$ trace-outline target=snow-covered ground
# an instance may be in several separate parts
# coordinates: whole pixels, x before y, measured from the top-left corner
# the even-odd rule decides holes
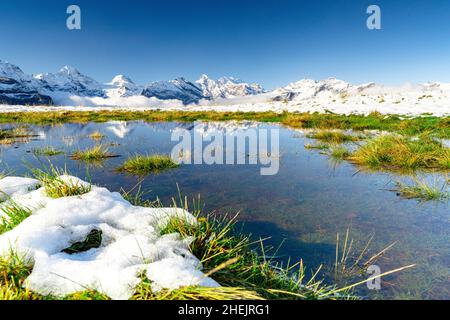
[[[11,200],[23,207],[32,209],[32,214],[12,230],[0,236],[0,254],[5,255],[13,248],[34,261],[34,267],[30,276],[26,279],[25,287],[38,293],[62,296],[89,288],[98,290],[114,299],[125,299],[131,296],[134,288],[139,282],[138,274],[145,272],[152,284],[152,290],[158,291],[162,288],[173,289],[183,286],[196,285],[214,287],[219,285],[202,273],[200,261],[188,250],[191,239],[182,239],[176,234],[160,236],[160,231],[170,217],[177,216],[195,224],[195,218],[185,210],[173,208],[148,208],[133,206],[119,194],[93,185],[91,191],[83,195],[56,199],[48,198],[37,180],[18,177],[7,177],[0,180],[1,202],[0,206],[7,206]],[[61,251],[82,240],[93,230],[102,230],[101,246],[85,252],[70,255]],[[60,176],[64,180],[87,186],[86,182],[70,176]]]
[[[428,98],[419,99],[419,96],[407,95],[403,103],[399,102],[397,96],[386,95],[382,98],[376,97],[349,97],[339,101],[331,97],[316,98],[303,101],[289,102],[276,102],[272,101],[260,102],[254,102],[249,99],[243,99],[238,103],[232,103],[232,101],[220,101],[210,102],[198,105],[183,105],[177,101],[173,104],[164,101],[155,105],[142,105],[128,101],[120,106],[107,106],[103,105],[95,106],[33,106],[11,105],[0,105],[0,112],[23,112],[32,111],[36,112],[55,111],[93,111],[112,110],[139,111],[152,110],[175,111],[207,111],[230,112],[262,112],[271,111],[279,113],[284,112],[318,112],[320,113],[331,112],[339,114],[361,114],[366,115],[376,111],[382,114],[391,114],[417,116],[425,114],[429,114],[437,116],[450,116],[450,97]]]

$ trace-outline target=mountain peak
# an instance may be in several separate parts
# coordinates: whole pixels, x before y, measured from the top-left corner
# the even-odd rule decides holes
[[[60,69],[58,73],[62,74],[73,75],[80,75],[80,73],[76,68],[66,65]]]
[[[19,78],[23,78],[25,75],[21,69],[17,66],[8,62],[9,61],[0,60],[0,75],[8,77],[15,79]]]
[[[203,74],[196,82],[202,90],[204,96],[214,99],[221,98],[232,98],[238,96],[243,96],[259,94],[265,92],[263,88],[260,85],[247,83],[239,79],[232,77],[222,77],[217,80],[210,79],[208,76]]]
[[[122,75],[117,75],[111,80],[110,84],[115,85],[121,85],[130,84],[134,84],[134,83],[128,76]]]

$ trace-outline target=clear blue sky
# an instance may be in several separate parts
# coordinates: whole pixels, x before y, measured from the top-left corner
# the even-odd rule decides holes
[[[76,0],[70,1],[58,0],[22,1],[0,1],[0,58],[18,65],[27,73],[54,72],[64,65],[71,65],[102,82],[106,82],[119,73],[130,76],[136,83],[147,83],[154,80],[166,80],[179,76],[194,80],[203,72],[213,77],[228,75],[261,83],[268,89],[307,77],[317,79],[333,76],[355,83],[373,81],[390,84],[398,84],[406,81],[421,82],[432,80],[450,82],[450,0],[332,0],[270,0],[142,0],[112,1]],[[66,30],[66,7],[71,4],[78,4],[82,11],[82,28],[79,32]],[[382,31],[371,31],[366,28],[366,8],[371,4],[378,4],[382,10]]]

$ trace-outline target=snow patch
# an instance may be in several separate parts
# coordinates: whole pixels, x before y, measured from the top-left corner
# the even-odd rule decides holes
[[[134,287],[140,282],[139,274],[146,272],[147,276],[152,282],[152,289],[157,291],[163,288],[172,289],[190,285],[197,285],[213,287],[219,286],[216,282],[202,274],[200,261],[189,251],[189,245],[192,239],[181,239],[178,234],[160,235],[160,231],[171,217],[179,217],[195,224],[197,220],[187,211],[175,208],[149,208],[133,206],[118,193],[93,185],[91,191],[83,195],[56,199],[52,199],[46,196],[44,188],[35,189],[39,184],[37,180],[26,178],[8,177],[0,180],[0,189],[12,197],[1,205],[13,201],[25,207],[33,209],[32,215],[12,230],[0,236],[0,254],[7,254],[12,247],[35,263],[32,273],[25,281],[25,287],[41,294],[62,296],[87,289],[97,290],[114,299],[126,299],[132,296]],[[101,247],[71,255],[61,251],[82,240],[94,229],[102,231]],[[80,184],[87,183],[72,176],[60,176],[65,180]]]

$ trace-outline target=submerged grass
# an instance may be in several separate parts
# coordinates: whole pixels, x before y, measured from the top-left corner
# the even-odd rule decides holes
[[[93,161],[98,161],[109,158],[117,157],[117,155],[111,154],[109,151],[109,147],[101,144],[100,144],[93,147],[83,150],[78,150],[72,154],[71,158],[75,160],[79,160],[88,162]]]
[[[405,170],[426,169],[437,169],[446,170],[450,169],[450,149],[444,146],[443,143],[426,135],[413,138],[393,134],[391,135],[385,135],[372,139],[355,151],[352,155],[348,157],[350,161],[376,169],[401,169]]]
[[[412,117],[374,113],[366,116],[362,115],[342,115],[330,113],[304,113],[248,112],[166,111],[155,110],[151,111],[134,111],[119,110],[115,111],[62,111],[40,112],[22,112],[0,113],[0,123],[20,123],[47,124],[71,122],[83,123],[90,122],[104,122],[112,120],[126,121],[137,120],[143,120],[149,122],[172,121],[190,122],[203,120],[208,121],[245,120],[264,122],[279,123],[295,128],[305,128],[355,130],[378,130],[401,133],[405,135],[416,135],[427,132],[441,138],[450,138],[450,117],[439,117],[424,115],[420,117]]]
[[[177,168],[179,165],[172,160],[169,156],[165,155],[134,155],[128,159],[119,167],[116,169],[120,172],[126,172],[131,174],[140,175],[145,175],[151,173],[173,168]]]

